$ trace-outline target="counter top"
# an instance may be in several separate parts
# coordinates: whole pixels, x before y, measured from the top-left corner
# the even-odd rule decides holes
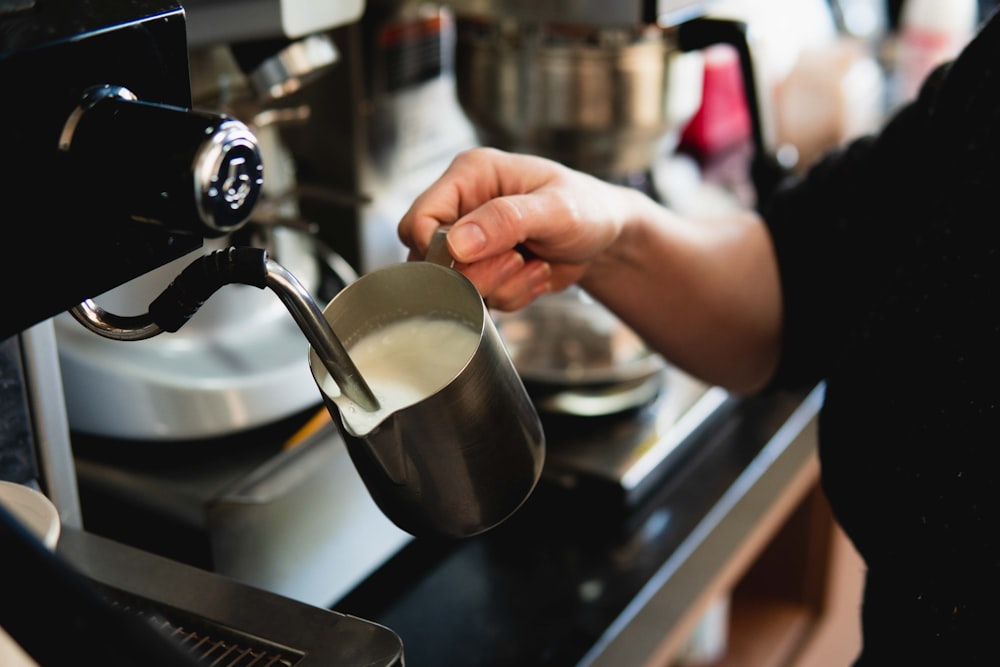
[[[602,666],[640,665],[676,652],[714,596],[739,577],[739,563],[762,546],[794,505],[819,479],[815,448],[815,420],[822,402],[822,385],[809,392],[771,394],[740,400],[726,419],[695,436],[699,440],[643,504],[624,511],[596,503],[588,496],[542,483],[515,516],[488,533],[463,541],[414,540],[334,606],[335,610],[386,625],[402,638],[407,667]]]

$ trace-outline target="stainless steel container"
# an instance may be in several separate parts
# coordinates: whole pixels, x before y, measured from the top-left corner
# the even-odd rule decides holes
[[[674,85],[683,53],[676,44],[675,30],[650,26],[608,28],[519,22],[506,20],[490,21],[464,18],[458,21],[456,45],[456,79],[459,102],[479,133],[482,143],[506,149],[540,154],[606,178],[646,171],[653,162],[661,140],[697,110],[701,93],[700,68],[694,76],[684,76],[683,85]]]

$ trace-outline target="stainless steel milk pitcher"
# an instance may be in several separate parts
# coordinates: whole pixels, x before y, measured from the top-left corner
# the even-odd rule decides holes
[[[421,319],[453,324],[470,330],[477,339],[469,351],[451,354],[450,341],[442,341],[447,368],[440,386],[424,386],[415,401],[388,410],[373,427],[357,419],[359,407],[341,395],[314,349],[310,354],[310,367],[328,408],[346,442],[350,456],[376,504],[399,527],[414,535],[465,537],[482,533],[506,519],[528,498],[540,476],[545,454],[545,438],[539,418],[476,287],[452,266],[443,245],[444,231],[438,233],[429,258],[436,261],[411,261],[380,268],[349,284],[322,311],[332,330],[348,350],[364,337]],[[379,387],[370,376],[365,378],[379,399]]]

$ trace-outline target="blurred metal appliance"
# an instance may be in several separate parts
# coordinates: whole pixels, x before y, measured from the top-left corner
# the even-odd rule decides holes
[[[517,311],[495,313],[495,319],[515,366],[541,412],[585,417],[620,413],[652,402],[662,389],[666,364],[660,356],[652,352],[638,336],[602,305],[578,288],[572,287],[562,292],[545,296]]]
[[[192,638],[185,628],[249,659],[276,651],[282,664],[402,664],[402,646],[393,632],[376,624],[301,603],[209,573],[133,551],[83,530],[52,317],[199,249],[206,241],[232,233],[244,224],[260,193],[260,155],[255,137],[243,123],[225,114],[195,110],[192,105],[184,8],[171,0],[86,5],[39,0],[0,2],[0,83],[14,95],[0,111],[0,133],[5,150],[0,179],[7,215],[9,253],[0,276],[11,288],[0,335],[3,346],[0,457],[4,478],[40,489],[56,505],[64,529],[55,555],[33,538],[6,511],[0,511],[0,541],[11,583],[0,605],[3,628],[45,667],[96,660],[106,664],[189,665],[192,656],[134,611],[154,614],[175,637]],[[290,632],[279,620],[295,616],[300,624]],[[40,273],[51,274],[27,287],[23,282]]]
[[[492,21],[461,16],[457,44],[458,88],[462,105],[475,124],[484,143],[512,150],[538,153],[607,179],[648,171],[661,148],[659,143],[695,112],[700,101],[700,63],[688,57],[678,48],[676,31],[653,26],[601,26],[504,20]]]
[[[762,109],[750,39],[742,22],[711,17],[711,0],[631,0],[607,4],[572,0],[556,3],[530,3],[517,0],[447,0],[458,18],[456,68],[458,97],[483,143],[507,149],[541,154],[606,179],[624,182],[647,171],[675,146],[679,129],[697,110],[701,101],[702,65],[698,52],[716,44],[728,44],[739,53],[746,100],[751,120],[755,153],[751,167],[759,195],[766,196],[774,182],[776,165],[768,153],[772,132],[767,109]]]
[[[405,248],[398,240],[395,227],[416,196],[439,176],[457,152],[477,144],[474,130],[459,106],[455,89],[454,43],[456,26],[452,12],[435,4],[402,0],[368,0],[360,22],[333,31],[343,61],[321,80],[305,89],[294,99],[307,103],[313,112],[299,123],[284,123],[279,134],[296,166],[302,216],[317,223],[317,235],[363,273],[405,259]]]

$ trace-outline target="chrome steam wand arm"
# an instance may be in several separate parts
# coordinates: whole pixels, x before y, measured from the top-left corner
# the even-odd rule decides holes
[[[278,295],[307,338],[323,364],[345,396],[367,411],[379,410],[379,403],[339,339],[309,293],[293,274],[273,260],[266,259],[267,286]]]

